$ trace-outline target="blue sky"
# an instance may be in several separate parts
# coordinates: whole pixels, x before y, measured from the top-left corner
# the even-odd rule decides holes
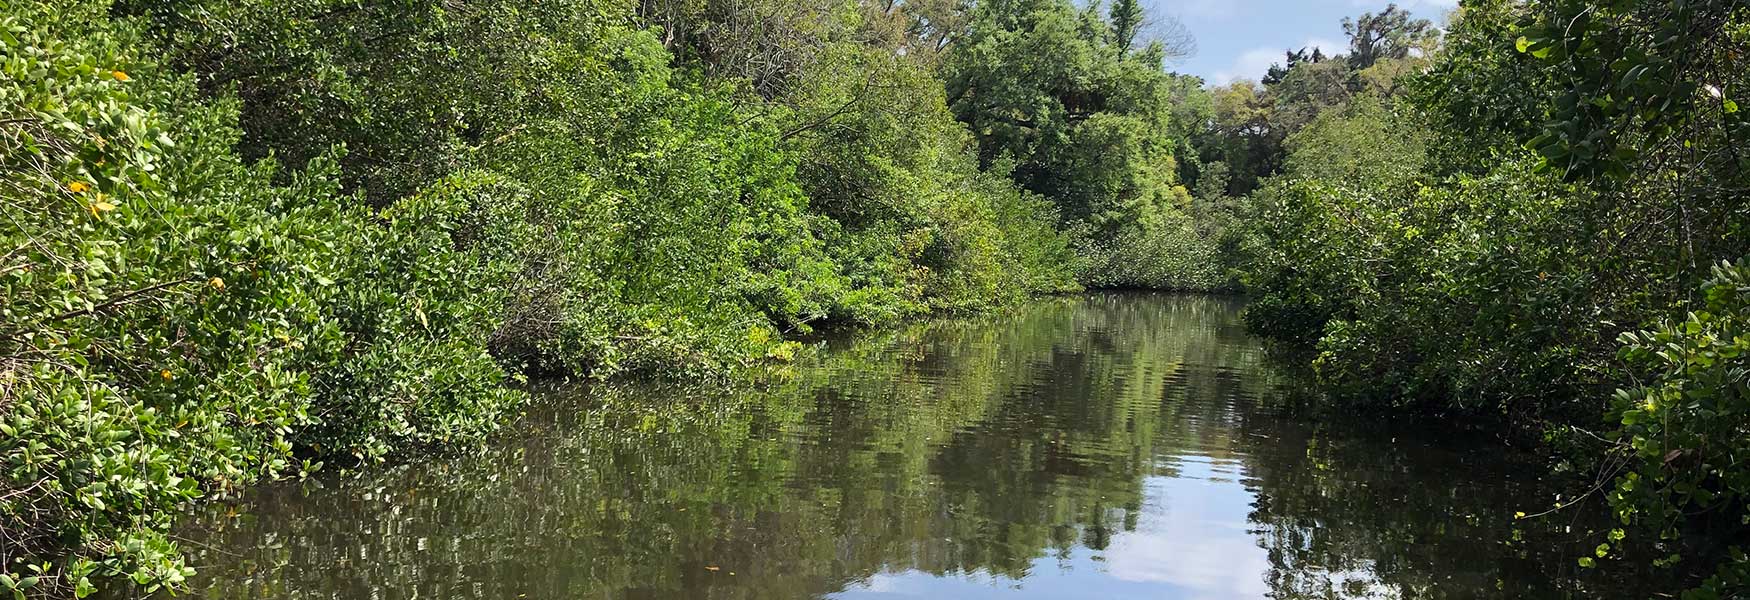
[[[1196,39],[1197,51],[1193,57],[1168,66],[1174,71],[1202,76],[1208,84],[1222,84],[1239,78],[1258,79],[1272,62],[1281,62],[1284,49],[1311,46],[1323,47],[1327,54],[1341,53],[1348,46],[1340,24],[1343,17],[1382,11],[1388,0],[1145,0],[1150,6],[1150,13],[1175,16]],[[1411,11],[1415,17],[1430,19],[1443,26],[1446,13],[1456,6],[1458,0],[1398,0],[1397,5]]]

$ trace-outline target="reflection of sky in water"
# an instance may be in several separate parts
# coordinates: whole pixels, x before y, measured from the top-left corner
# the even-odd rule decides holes
[[[1263,598],[1269,591],[1263,576],[1270,567],[1267,555],[1248,531],[1247,517],[1255,496],[1237,481],[1238,461],[1195,456],[1168,458],[1178,469],[1178,477],[1150,477],[1144,480],[1145,500],[1136,530],[1114,534],[1110,546],[1101,552],[1078,546],[1065,561],[1053,556],[1034,560],[1026,578],[1017,580],[980,573],[941,577],[918,571],[879,574],[828,597],[840,600],[876,600],[906,598],[1074,598],[1215,600],[1233,598]]]
[[[1272,416],[1256,404],[1280,385],[1238,323],[1237,305],[1207,298],[1114,295],[1040,304],[1001,319],[939,326],[850,341],[783,385],[761,388],[607,386],[547,396],[552,401],[477,456],[435,459],[358,476],[261,486],[242,498],[205,507],[179,532],[200,568],[194,595],[212,599],[359,600],[600,598],[606,600],[1006,599],[1227,599],[1648,597],[1602,594],[1571,579],[1574,551],[1548,541],[1502,546],[1525,499],[1547,497],[1533,470],[1513,482],[1497,449]]]

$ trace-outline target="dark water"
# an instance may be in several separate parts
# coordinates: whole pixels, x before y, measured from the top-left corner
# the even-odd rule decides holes
[[[1555,493],[1535,477],[1544,471],[1486,442],[1449,440],[1391,427],[1304,423],[1270,410],[1295,381],[1270,369],[1259,343],[1243,333],[1232,301],[1197,297],[1097,295],[1046,302],[994,318],[868,334],[834,345],[778,383],[758,389],[613,386],[549,394],[514,433],[484,452],[342,479],[332,476],[265,487],[240,500],[211,506],[181,531],[199,569],[194,596],[210,598],[617,598],[744,599],[1029,598],[1358,598],[1599,597],[1608,587],[1574,562],[1590,537],[1563,519],[1514,520],[1513,512],[1548,506]]]

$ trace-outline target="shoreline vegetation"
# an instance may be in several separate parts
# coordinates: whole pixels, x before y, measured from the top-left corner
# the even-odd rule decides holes
[[[106,586],[176,590],[191,572],[166,530],[184,507],[268,479],[365,466],[481,443],[520,410],[529,377],[716,376],[795,359],[809,333],[1011,306],[1037,296],[1103,288],[1245,292],[1252,331],[1304,351],[1328,406],[1447,419],[1458,427],[1540,432],[1556,471],[1595,483],[1552,506],[1526,507],[1524,518],[1545,518],[1582,502],[1608,506],[1619,522],[1579,566],[1633,562],[1685,573],[1686,599],[1731,597],[1750,587],[1750,561],[1737,545],[1750,531],[1750,262],[1749,154],[1750,8],[1729,0],[1464,0],[1440,28],[1395,6],[1346,21],[1347,52],[1291,48],[1262,80],[1213,85],[1169,68],[1193,49],[1192,34],[1133,0],[828,1],[513,0],[0,0],[0,530],[0,593],[27,598],[85,597]]]
[[[4,457],[2,594],[82,597],[119,578],[146,592],[178,586],[191,572],[166,532],[181,507],[262,481],[327,468],[352,468],[481,442],[526,401],[517,384],[528,376],[715,375],[792,357],[800,346],[789,338],[828,326],[889,324],[923,314],[979,311],[1041,294],[1079,290],[1077,266],[1125,252],[1180,254],[1168,244],[1202,244],[1175,206],[1167,121],[1162,61],[1125,60],[1104,31],[1105,17],[1047,3],[1039,15],[1071,62],[1035,57],[1056,79],[988,98],[982,89],[1032,81],[950,61],[908,30],[909,15],[846,3],[801,6],[785,17],[760,7],[602,1],[466,2],[6,0],[0,7],[5,224],[0,226],[6,311],[0,330],[0,456]],[[948,98],[1034,104],[1070,82],[1075,97],[1113,102],[1045,115],[1057,121],[980,140],[960,121]],[[1093,246],[1085,241],[1156,227],[1182,238],[1132,234],[1144,247]],[[996,34],[983,46],[1012,58],[1031,56],[1027,45]],[[1160,270],[1124,274],[1133,284],[1168,275]],[[966,74],[957,92],[942,80],[948,72]],[[772,18],[770,33],[743,37]]]

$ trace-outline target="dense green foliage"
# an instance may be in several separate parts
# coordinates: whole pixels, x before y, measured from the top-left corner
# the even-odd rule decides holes
[[[251,482],[336,465],[350,467],[482,441],[521,406],[524,376],[678,372],[712,376],[795,355],[795,337],[828,325],[880,325],[931,312],[980,310],[1084,286],[1204,290],[1248,288],[1252,329],[1303,346],[1323,387],[1353,406],[1447,416],[1468,426],[1547,430],[1554,445],[1597,458],[1623,529],[1586,561],[1657,555],[1695,575],[1697,598],[1744,589],[1744,508],[1744,264],[1750,233],[1750,123],[1738,104],[1749,82],[1750,9],[1730,0],[1465,0],[1442,30],[1395,7],[1345,22],[1349,51],[1292,50],[1261,80],[1211,88],[1163,67],[1183,47],[1148,34],[1139,2],[1078,5],[1065,0],[703,1],[0,0],[0,469],[0,587],[34,596],[87,595],[103,577],[124,576],[147,588],[178,585],[187,570],[165,532],[172,510]]]
[[[1246,317],[1252,329],[1309,348],[1312,367],[1332,398],[1359,407],[1440,416],[1460,426],[1546,431],[1550,443],[1574,453],[1562,462],[1597,470],[1622,523],[1581,565],[1650,556],[1695,578],[1691,598],[1727,597],[1745,590],[1744,534],[1745,412],[1743,270],[1733,264],[1750,246],[1750,138],[1735,98],[1747,84],[1742,61],[1750,49],[1750,10],[1735,2],[1618,2],[1474,0],[1452,13],[1442,43],[1393,9],[1346,23],[1353,42],[1347,57],[1289,54],[1290,66],[1274,70],[1263,90],[1244,84],[1215,92],[1219,126],[1206,134],[1205,156],[1252,168],[1257,188],[1236,177],[1228,191],[1245,194],[1239,249],[1244,281],[1255,297]]]
[[[1680,561],[1686,552],[1704,557],[1726,555],[1723,567],[1689,595],[1694,598],[1728,597],[1750,587],[1750,564],[1742,544],[1750,519],[1750,470],[1741,454],[1750,444],[1750,432],[1743,425],[1750,408],[1750,303],[1750,266],[1741,262],[1717,265],[1704,289],[1703,309],[1689,313],[1684,320],[1661,325],[1657,330],[1623,334],[1623,358],[1655,375],[1648,382],[1616,393],[1609,414],[1621,424],[1616,433],[1627,446],[1629,469],[1617,481],[1608,499],[1624,524],[1656,531],[1669,544],[1687,544],[1662,560]],[[1611,536],[1620,541],[1626,534],[1619,530]],[[1608,555],[1609,546],[1600,546],[1599,554]]]
[[[1077,251],[1084,260],[1082,280],[1094,286],[1209,290],[1225,286],[1222,271],[1214,267],[1215,241],[1195,226],[1190,216],[1192,194],[1180,181],[1175,154],[1185,142],[1184,127],[1174,125],[1183,80],[1165,71],[1162,62],[1169,49],[1162,41],[1142,45],[1136,37],[1139,8],[1133,3],[1117,2],[1106,16],[1098,3],[1079,9],[1064,0],[996,0],[974,4],[965,33],[949,51],[943,68],[950,107],[977,137],[980,164],[1008,172],[1022,187],[1054,201],[1078,238]]]
[[[1100,119],[1085,147],[1054,148],[1051,160],[1093,168],[1073,198],[1031,188],[1016,160],[985,161],[975,115],[953,108],[948,74],[969,64],[955,44],[983,13],[953,6],[823,3],[781,12],[721,3],[467,2],[17,0],[0,4],[0,134],[6,220],[0,227],[0,432],[5,484],[0,490],[0,584],[32,596],[85,595],[106,577],[126,576],[144,589],[178,585],[188,571],[164,532],[178,507],[258,480],[472,444],[492,433],[522,404],[525,373],[607,376],[640,370],[716,374],[795,355],[793,336],[826,324],[882,324],[929,312],[978,310],[1089,283],[1207,288],[1213,277],[1189,277],[1210,253],[1172,198],[1172,142],[1153,131],[1171,119],[1159,49],[1140,40],[1134,7],[1105,20],[1050,3],[1013,10],[1067,15],[1097,33],[1045,40],[1085,50],[1126,107]],[[1088,269],[1085,206],[1133,206],[1130,223],[1161,223],[1185,236],[1163,245],[1136,224],[1129,235],[1159,262],[1118,279]],[[1111,141],[1136,158],[1111,174],[1074,154]]]
[[[364,257],[327,243],[333,233],[357,221],[323,180],[332,169],[321,162],[283,188],[269,183],[274,164],[248,166],[233,158],[235,107],[229,103],[199,103],[189,79],[167,73],[141,55],[136,28],[92,29],[104,20],[100,5],[60,11],[9,5],[4,27],[5,178],[4,278],[5,309],[0,374],[6,480],[0,527],[4,528],[7,588],[88,592],[90,575],[127,574],[144,583],[180,581],[184,571],[161,531],[168,523],[163,508],[267,474],[293,469],[289,433],[311,421],[311,381],[302,365],[339,359],[345,348],[345,333],[327,310],[336,299],[333,283],[347,263]],[[466,363],[469,354],[441,357]]]

